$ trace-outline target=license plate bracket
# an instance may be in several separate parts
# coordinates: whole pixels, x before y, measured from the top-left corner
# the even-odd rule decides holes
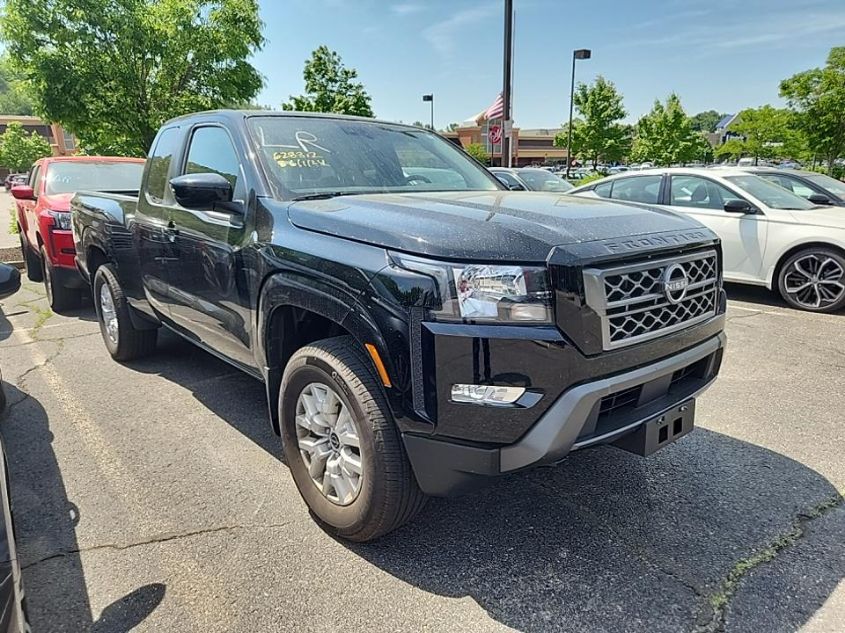
[[[613,442],[614,446],[641,456],[648,456],[679,439],[694,429],[695,400],[689,400],[644,422],[634,431]]]

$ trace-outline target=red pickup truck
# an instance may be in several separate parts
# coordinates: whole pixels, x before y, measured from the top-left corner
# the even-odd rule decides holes
[[[11,192],[16,200],[17,216],[22,251],[29,280],[44,281],[50,307],[58,312],[76,307],[79,303],[82,290],[86,285],[76,268],[74,243],[70,223],[70,201],[76,191],[102,191],[106,186],[110,192],[135,192],[139,189],[144,167],[144,159],[91,156],[42,158],[35,163],[25,184],[12,187]]]

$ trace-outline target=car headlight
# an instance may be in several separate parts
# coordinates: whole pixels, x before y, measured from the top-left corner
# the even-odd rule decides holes
[[[437,281],[441,306],[433,311],[438,320],[473,322],[525,323],[550,323],[552,319],[551,295],[546,267],[486,264],[458,264],[434,262],[404,255],[392,254],[393,259],[402,267],[431,276]]]
[[[50,210],[49,214],[53,220],[55,228],[62,230],[71,230],[71,214],[68,212]]]

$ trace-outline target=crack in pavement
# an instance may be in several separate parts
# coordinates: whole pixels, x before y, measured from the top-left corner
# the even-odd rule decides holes
[[[830,498],[806,511],[801,512],[795,517],[789,530],[775,538],[763,548],[742,559],[738,560],[722,580],[717,590],[710,594],[707,603],[700,608],[692,633],[723,633],[725,629],[725,618],[732,601],[744,578],[756,568],[775,559],[781,552],[793,546],[805,536],[807,524],[842,506],[845,498],[841,494]]]
[[[7,349],[11,349],[42,343],[58,343],[63,341],[91,336],[101,334],[98,330],[83,334],[70,335],[54,338],[45,338],[33,339],[26,342],[8,345],[2,346]]]
[[[295,522],[294,520],[284,522],[261,525],[230,525],[205,528],[186,532],[172,533],[167,533],[141,541],[124,544],[109,543],[58,551],[21,566],[22,571],[26,570],[48,561],[78,554],[102,550],[122,551],[144,546],[169,542],[199,536],[230,531],[276,529],[287,527]]]

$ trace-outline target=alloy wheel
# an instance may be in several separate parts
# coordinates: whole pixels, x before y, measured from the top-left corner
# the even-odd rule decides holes
[[[107,335],[113,344],[118,344],[119,331],[118,320],[112,294],[108,283],[103,283],[100,288],[99,297],[99,305],[101,318],[106,330]]]
[[[328,500],[338,505],[347,506],[355,500],[361,488],[363,474],[359,434],[351,412],[338,395],[330,386],[320,383],[311,383],[303,389],[297,400],[295,417],[298,448],[312,481]]]
[[[791,263],[785,273],[784,280],[784,290],[797,304],[810,309],[817,309],[834,304],[840,300],[845,293],[845,270],[839,261],[823,253],[816,254],[812,253],[799,258]]]

